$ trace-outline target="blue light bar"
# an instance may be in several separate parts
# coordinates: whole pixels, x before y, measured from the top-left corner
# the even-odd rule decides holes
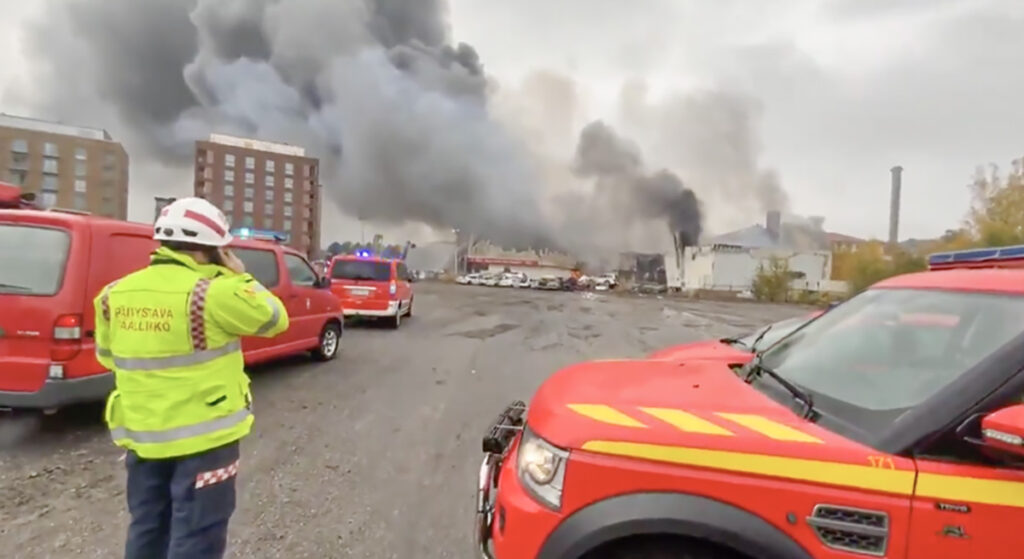
[[[1024,245],[978,249],[973,249],[930,254],[928,260],[929,267],[939,265],[947,265],[1003,261],[1024,259]]]

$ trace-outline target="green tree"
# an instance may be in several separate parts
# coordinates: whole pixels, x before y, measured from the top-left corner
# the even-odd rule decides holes
[[[752,291],[756,299],[763,301],[784,302],[788,299],[790,281],[793,277],[787,260],[783,258],[771,257],[767,263],[761,263],[752,283]]]
[[[1002,246],[1018,244],[1024,244],[1024,157],[1011,162],[1010,171],[1004,176],[997,165],[990,165],[987,169],[979,167],[970,188],[972,196],[972,203],[967,220],[966,229],[975,241],[976,246]]]

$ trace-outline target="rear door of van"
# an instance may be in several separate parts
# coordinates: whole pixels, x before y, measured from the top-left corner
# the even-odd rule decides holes
[[[0,391],[21,392],[35,392],[41,389],[51,371],[51,365],[60,365],[81,350],[80,342],[72,338],[81,335],[89,246],[89,230],[78,222],[63,215],[23,210],[0,210],[0,306],[3,310],[0,314]]]
[[[332,290],[341,300],[343,308],[374,313],[382,313],[388,310],[389,304],[397,295],[397,286],[393,262],[379,259],[339,258],[332,261],[331,270]]]

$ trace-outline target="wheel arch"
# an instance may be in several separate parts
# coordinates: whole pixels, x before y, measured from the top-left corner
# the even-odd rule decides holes
[[[622,495],[599,501],[575,512],[567,518],[547,537],[537,559],[580,559],[587,553],[617,540],[644,535],[659,536],[678,536],[706,541],[760,559],[813,559],[810,553],[788,535],[754,514],[724,502],[691,494],[660,492],[647,492]]]

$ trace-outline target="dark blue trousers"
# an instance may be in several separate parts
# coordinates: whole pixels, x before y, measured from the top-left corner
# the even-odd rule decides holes
[[[127,477],[127,501],[131,518],[124,559],[223,559],[226,548],[228,525],[236,505],[236,475],[240,449],[239,442],[190,456],[170,459],[146,460],[129,451],[126,457]]]

